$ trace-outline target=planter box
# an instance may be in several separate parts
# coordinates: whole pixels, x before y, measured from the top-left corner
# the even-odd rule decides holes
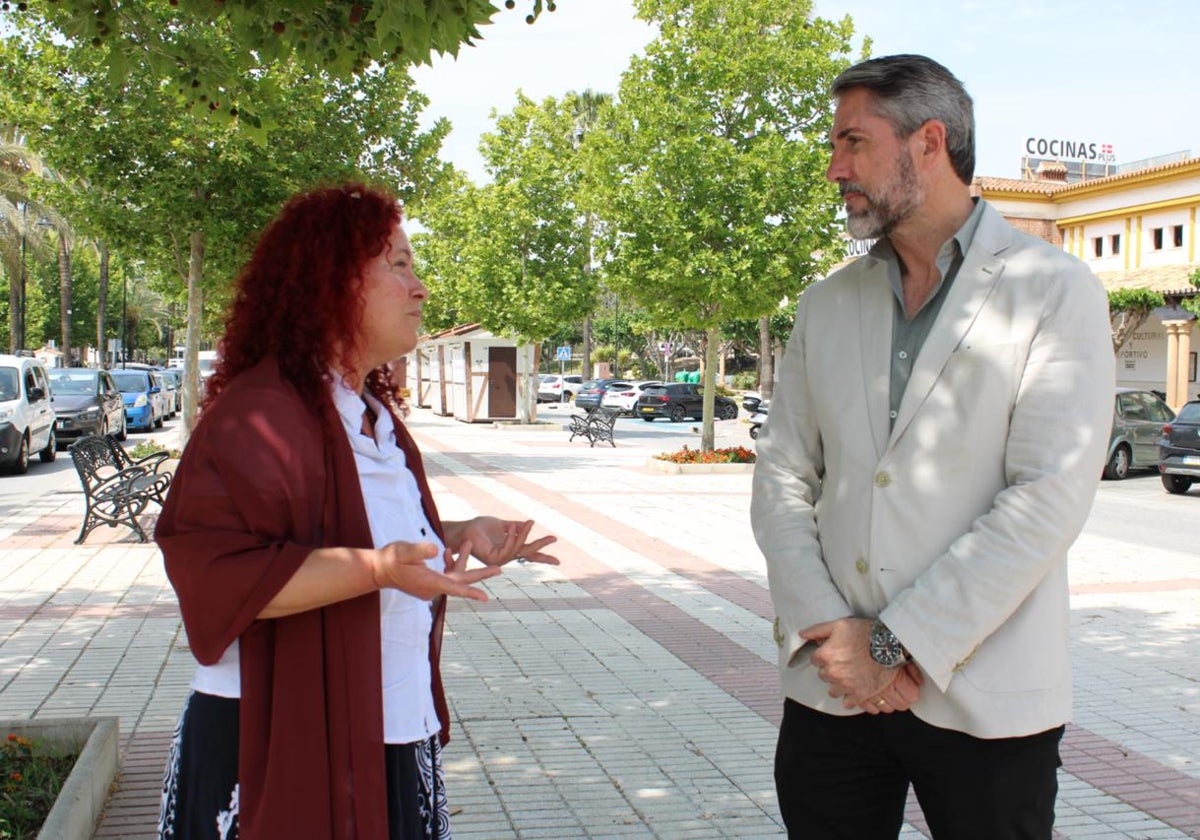
[[[649,458],[646,465],[653,471],[669,474],[752,474],[755,464],[737,463],[695,464],[680,464],[655,458]]]
[[[119,726],[117,717],[90,717],[86,718],[49,718],[0,721],[3,735],[13,733],[46,747],[69,753],[78,753],[78,757],[38,835],[39,840],[91,840],[117,770]]]

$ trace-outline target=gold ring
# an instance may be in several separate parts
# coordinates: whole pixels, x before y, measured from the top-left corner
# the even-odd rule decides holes
[[[877,701],[877,705],[881,707],[887,704],[886,700],[881,698]]]

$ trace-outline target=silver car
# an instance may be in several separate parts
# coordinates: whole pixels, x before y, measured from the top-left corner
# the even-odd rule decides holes
[[[1162,435],[1162,427],[1174,419],[1175,414],[1160,397],[1150,391],[1118,388],[1115,395],[1115,410],[1107,460],[1103,472],[1104,479],[1119,480],[1125,479],[1131,469],[1155,469],[1159,463],[1158,443]]]

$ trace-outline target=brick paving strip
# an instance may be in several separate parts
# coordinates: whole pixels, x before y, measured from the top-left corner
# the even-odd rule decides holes
[[[781,718],[777,668],[691,616],[568,543],[560,540],[553,548],[562,561],[563,574],[625,620],[777,727]],[[1086,783],[1191,836],[1200,836],[1200,781],[1086,729],[1069,724],[1061,748],[1064,769]],[[516,474],[498,472],[480,458],[458,452],[440,442],[421,435],[422,445],[508,486],[515,491],[592,528],[651,561],[770,622],[774,617],[768,590],[688,551],[676,548]],[[524,514],[435,463],[425,464],[430,477],[475,508],[508,518],[522,519]],[[1108,583],[1077,587],[1081,592],[1160,591],[1200,588],[1200,579],[1181,579],[1143,583]],[[928,835],[928,829],[911,796],[905,819]],[[470,602],[454,602],[454,609],[511,609],[512,603],[507,599],[504,605],[481,605]]]

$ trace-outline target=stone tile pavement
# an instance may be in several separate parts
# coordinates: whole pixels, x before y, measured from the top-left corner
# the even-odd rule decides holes
[[[444,758],[457,838],[782,838],[770,770],[780,709],[765,572],[748,525],[749,475],[667,476],[644,467],[649,454],[699,443],[691,424],[618,422],[616,449],[568,442],[557,407],[541,411],[552,423],[539,429],[469,426],[418,409],[411,418],[445,519],[465,518],[479,512],[533,519],[559,537],[560,568],[513,565],[487,585],[492,601],[451,605],[443,663],[455,724]],[[1195,498],[1122,494],[1114,516],[1107,484],[1087,529],[1072,553],[1073,654],[1077,689],[1076,717],[1064,742],[1056,836],[1064,838],[1200,838],[1200,577],[1194,540],[1149,545],[1118,522],[1167,503],[1195,515]],[[72,545],[84,504],[72,472],[58,486],[17,509],[4,509],[0,523],[0,718],[116,713],[121,719],[123,767],[97,837],[152,838],[165,747],[187,690],[193,664],[157,550],[120,530],[98,529],[82,547]],[[717,445],[748,442],[744,423],[720,423]],[[928,836],[918,809],[910,807],[904,840]]]

